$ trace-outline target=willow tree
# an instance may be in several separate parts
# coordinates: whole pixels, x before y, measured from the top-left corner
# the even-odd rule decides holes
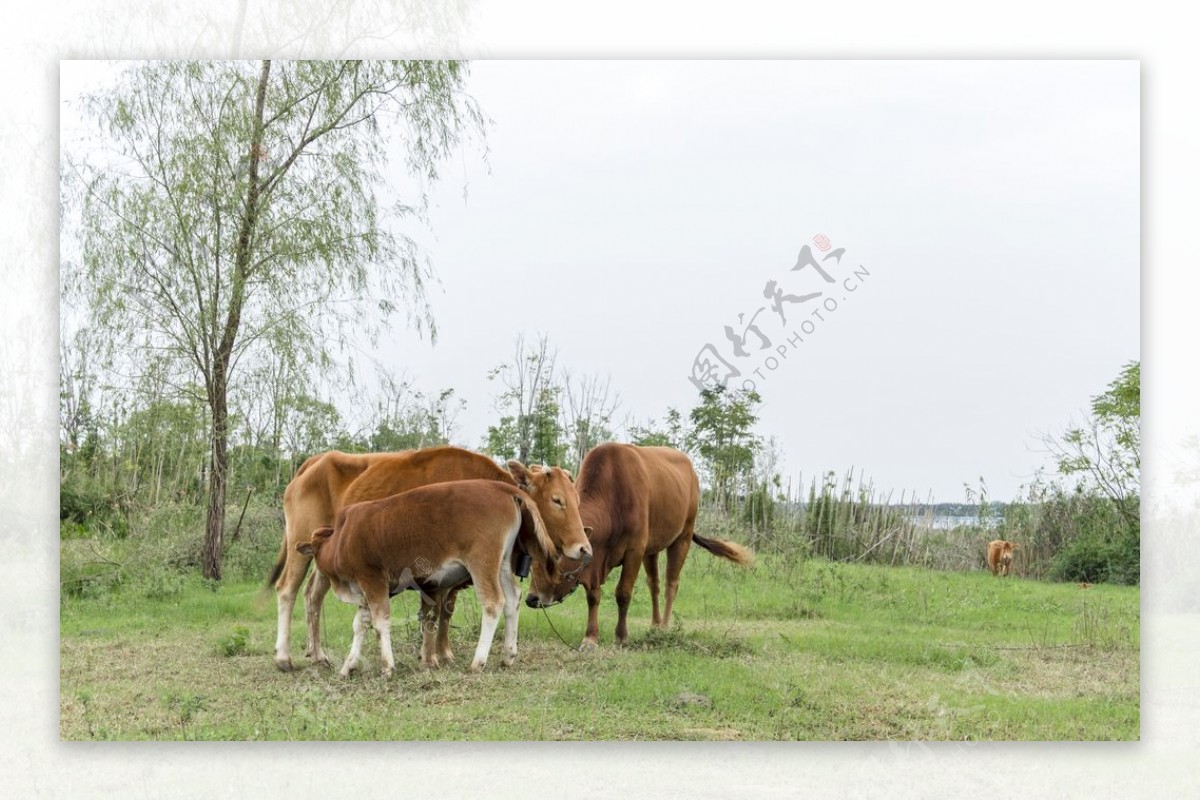
[[[447,157],[484,128],[483,117],[464,89],[466,65],[454,61],[268,62],[159,62],[134,65],[120,74],[113,87],[87,97],[85,108],[96,125],[98,148],[67,158],[68,198],[78,200],[79,263],[63,287],[107,334],[108,358],[135,369],[147,353],[166,354],[177,367],[181,386],[196,380],[210,415],[210,453],[203,570],[206,577],[220,579],[228,460],[230,392],[244,370],[267,352],[304,368],[335,369],[336,346],[366,336],[371,343],[401,308],[418,331],[435,331],[422,288],[431,268],[412,239],[398,232],[397,222],[424,214],[426,192]],[[404,185],[382,185],[391,155],[404,155]]]

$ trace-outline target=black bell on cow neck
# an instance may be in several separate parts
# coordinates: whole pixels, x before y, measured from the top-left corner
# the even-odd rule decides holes
[[[525,578],[529,576],[531,570],[532,560],[530,554],[521,549],[518,558],[515,572],[518,577]]]

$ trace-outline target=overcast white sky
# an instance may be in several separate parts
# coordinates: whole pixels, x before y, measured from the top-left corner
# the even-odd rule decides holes
[[[621,414],[640,422],[696,403],[692,361],[707,342],[754,380],[763,399],[760,432],[778,437],[788,474],[863,468],[878,486],[962,501],[963,483],[985,478],[994,498],[1010,499],[1042,462],[1039,434],[1065,427],[1139,350],[1139,70],[1136,62],[481,61],[473,63],[468,87],[495,124],[488,137],[491,174],[475,152],[454,160],[434,194],[431,232],[414,232],[432,257],[440,283],[430,294],[441,337],[436,346],[398,330],[378,358],[429,391],[453,386],[468,402],[457,439],[477,446],[494,415],[487,371],[510,356],[517,332],[546,333],[572,371],[608,375],[623,399]],[[826,289],[813,269],[791,272],[799,251],[821,233],[846,254],[823,265],[838,279],[817,302],[786,306],[788,326],[768,307],[756,319],[773,348],[761,352],[750,334],[746,359],[735,358],[723,328],[766,305],[764,285],[773,278],[789,294]],[[828,295],[840,304],[771,372],[762,363]],[[92,68],[63,62],[63,99],[69,101]],[[849,295],[840,282],[861,264],[870,272]],[[69,106],[63,108],[64,142],[71,124]]]

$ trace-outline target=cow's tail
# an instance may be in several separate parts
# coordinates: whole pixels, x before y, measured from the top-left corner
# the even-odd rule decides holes
[[[532,528],[538,546],[547,557],[553,558],[556,553],[557,548],[549,536],[537,506],[526,494],[513,494],[514,499],[521,510],[522,519],[522,528]]]
[[[733,542],[717,539],[709,539],[693,533],[693,542],[716,556],[729,560],[739,565],[746,566],[752,565],[754,561],[754,553],[750,549]]]
[[[264,584],[264,588],[269,588],[275,584],[282,574],[287,560],[287,539],[285,535],[284,541],[281,546],[277,559],[271,571]]]

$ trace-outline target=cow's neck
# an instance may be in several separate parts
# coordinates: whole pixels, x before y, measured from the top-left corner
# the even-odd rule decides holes
[[[618,535],[611,513],[611,505],[600,497],[580,492],[580,516],[583,526],[592,528],[589,537],[593,552],[593,563],[585,573],[594,573],[597,569],[601,569],[600,581],[616,566],[608,563],[620,549],[613,547],[613,538]]]

